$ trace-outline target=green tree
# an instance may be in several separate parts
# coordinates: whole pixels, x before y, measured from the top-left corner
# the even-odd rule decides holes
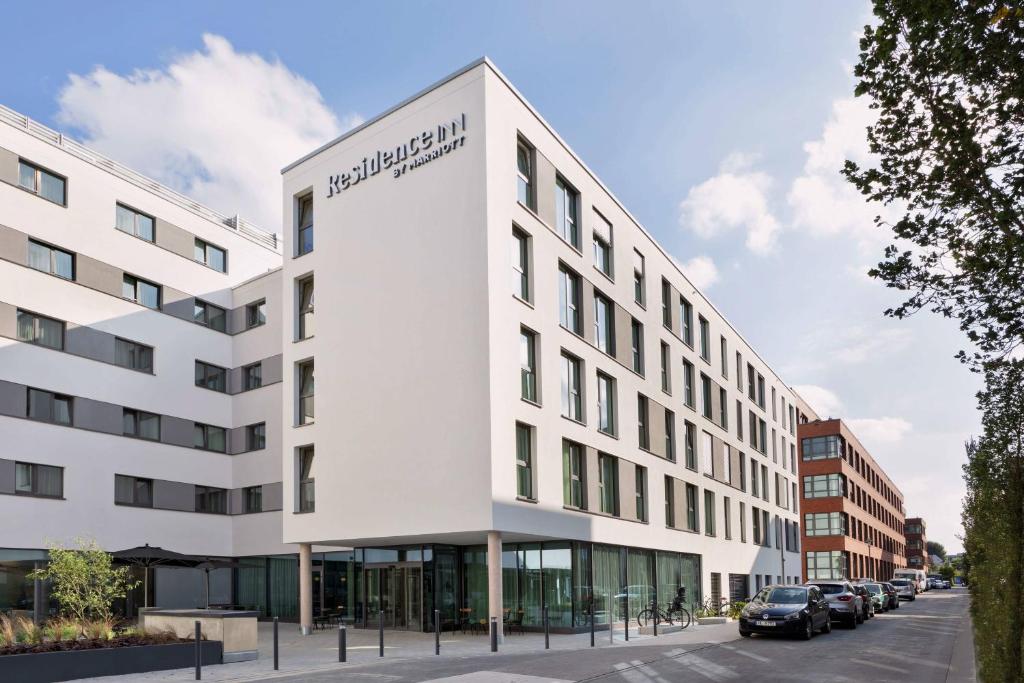
[[[124,598],[139,582],[131,580],[129,567],[113,567],[110,555],[99,547],[95,540],[80,539],[75,540],[76,548],[66,548],[60,545],[54,545],[49,548],[49,558],[46,566],[30,573],[29,578],[51,580],[51,593],[58,601],[62,615],[80,621],[88,619],[107,619],[111,617],[114,600]]]
[[[928,541],[926,544],[927,553],[930,555],[936,555],[945,561],[947,554],[943,544],[936,541]]]
[[[938,568],[938,572],[944,580],[951,582],[956,573],[954,567],[950,564],[946,563],[948,564],[944,564]]]

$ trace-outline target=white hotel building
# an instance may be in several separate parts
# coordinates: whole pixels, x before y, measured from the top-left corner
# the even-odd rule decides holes
[[[308,623],[318,611],[340,609],[357,624],[432,630],[435,609],[446,626],[495,616],[538,628],[545,605],[553,629],[577,629],[634,614],[652,599],[667,603],[682,584],[691,603],[718,596],[746,597],[764,583],[799,579],[795,395],[489,60],[479,60],[287,167],[283,175],[283,242],[197,205],[5,110],[0,117],[0,424],[7,447],[0,465],[1,511],[8,522],[0,542],[0,609],[33,594],[21,575],[51,540],[89,534],[110,550],[148,543],[182,552],[242,559],[246,567],[220,571],[217,600]],[[198,576],[167,568],[154,577],[151,602],[168,606],[197,599]]]

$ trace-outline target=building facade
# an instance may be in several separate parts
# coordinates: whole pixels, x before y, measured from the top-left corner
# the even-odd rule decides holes
[[[930,565],[927,547],[926,524],[922,517],[907,518],[905,528],[905,541],[908,567],[914,569],[920,569],[928,573]]]
[[[870,577],[880,581],[892,578],[894,569],[906,567],[908,547],[904,542],[904,529],[908,527],[902,494],[841,419],[809,420],[798,425],[799,448],[800,508],[803,514],[802,540],[804,580]]]
[[[285,542],[299,544],[302,585],[316,581],[315,545],[353,547],[357,572],[356,623],[430,629],[435,608],[444,621],[510,619],[538,628],[545,606],[553,628],[574,629],[630,618],[653,599],[665,604],[684,585],[693,604],[707,597],[746,597],[763,584],[800,577],[795,395],[491,62],[481,59],[284,169],[283,524]]]

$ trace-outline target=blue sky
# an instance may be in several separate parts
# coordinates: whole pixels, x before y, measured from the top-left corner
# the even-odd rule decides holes
[[[782,376],[822,410],[852,421],[856,432],[905,493],[908,514],[926,516],[930,537],[958,550],[963,440],[979,430],[973,395],[981,385],[951,357],[964,342],[954,325],[927,314],[905,322],[884,320],[880,312],[899,299],[863,274],[879,258],[886,234],[870,224],[871,213],[835,173],[844,157],[862,158],[866,107],[852,98],[851,66],[857,60],[857,35],[869,17],[867,4],[806,2],[318,3],[317,2],[22,3],[8,8],[0,39],[10,54],[26,57],[0,61],[0,103],[63,131],[230,214],[238,212],[278,231],[270,201],[280,167],[353,124],[374,115],[481,55],[488,55],[633,213],[690,272],[710,297]]]

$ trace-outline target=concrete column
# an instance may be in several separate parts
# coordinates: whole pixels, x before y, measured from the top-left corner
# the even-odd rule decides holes
[[[496,617],[498,638],[499,642],[503,642],[503,606],[502,583],[502,546],[501,531],[489,531],[487,538],[488,583],[489,617]]]
[[[299,580],[300,602],[300,622],[302,635],[310,635],[312,631],[313,616],[312,611],[312,565],[311,544],[302,542],[299,546]]]

